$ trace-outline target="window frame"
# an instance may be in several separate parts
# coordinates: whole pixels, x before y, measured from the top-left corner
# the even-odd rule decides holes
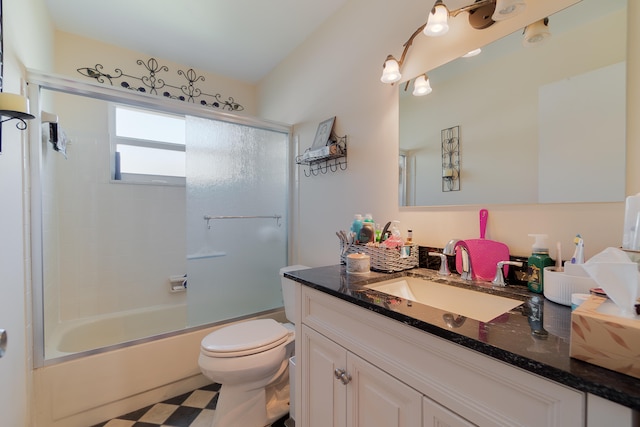
[[[185,145],[168,142],[117,136],[116,131],[116,111],[119,107],[124,109],[135,110],[183,119],[186,124],[186,115],[165,112],[165,111],[113,102],[109,104],[109,142],[110,146],[109,153],[109,178],[111,183],[126,184],[139,184],[173,186],[186,186],[186,166],[185,169],[185,176],[178,176],[147,174],[129,173],[119,173],[119,179],[116,178],[117,163],[116,154],[118,145],[126,145],[134,147],[150,148],[171,151],[180,151],[186,153],[186,142]]]

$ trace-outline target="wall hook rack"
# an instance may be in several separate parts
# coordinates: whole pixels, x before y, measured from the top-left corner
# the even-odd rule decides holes
[[[332,134],[330,141],[326,148],[326,154],[318,157],[308,157],[308,150],[304,153],[296,157],[296,164],[307,166],[303,171],[306,177],[315,176],[321,174],[325,174],[330,171],[335,172],[347,169],[347,136],[339,136]]]

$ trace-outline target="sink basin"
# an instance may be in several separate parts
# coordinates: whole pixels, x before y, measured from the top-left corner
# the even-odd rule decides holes
[[[416,277],[407,277],[380,282],[365,286],[367,288],[453,313],[457,314],[483,322],[488,322],[522,304],[519,300],[462,288],[451,285],[439,283]]]

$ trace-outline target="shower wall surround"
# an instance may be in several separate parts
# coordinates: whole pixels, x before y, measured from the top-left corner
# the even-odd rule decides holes
[[[185,188],[180,187],[113,184],[109,177],[109,151],[108,102],[81,96],[44,90],[42,97],[54,105],[60,121],[70,140],[66,159],[49,144],[42,143],[43,183],[43,216],[45,317],[48,324],[151,306],[184,302],[184,296],[167,293],[169,276],[186,273],[185,204]]]
[[[289,145],[289,126],[263,122],[256,119],[221,116],[196,108],[183,110],[210,118],[187,117],[187,186],[161,184],[136,184],[112,180],[110,168],[110,105],[114,102],[131,103],[131,99],[106,96],[100,99],[63,91],[42,89],[38,106],[55,111],[68,138],[66,158],[54,149],[44,136],[40,142],[38,163],[42,164],[38,181],[42,181],[42,316],[45,359],[62,355],[54,344],[47,349],[49,338],[61,335],[76,323],[140,311],[181,306],[189,313],[189,319],[168,332],[282,308],[278,270],[287,264]],[[279,215],[279,221],[261,219],[220,223],[212,219],[209,230],[204,215]],[[170,277],[188,273],[188,292],[171,292]],[[180,113],[180,106],[163,107],[161,100],[154,103],[160,111]],[[193,232],[187,249],[187,226]],[[187,217],[187,204],[194,215]]]

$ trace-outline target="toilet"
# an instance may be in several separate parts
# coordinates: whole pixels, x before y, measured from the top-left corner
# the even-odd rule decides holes
[[[213,420],[213,427],[261,427],[268,426],[289,412],[289,358],[294,354],[294,341],[295,283],[283,276],[285,272],[309,268],[299,265],[280,268],[281,283],[286,317],[291,323],[282,324],[272,319],[259,319],[240,322],[216,330],[205,337],[201,342],[199,365],[202,373],[213,382],[222,384]]]

